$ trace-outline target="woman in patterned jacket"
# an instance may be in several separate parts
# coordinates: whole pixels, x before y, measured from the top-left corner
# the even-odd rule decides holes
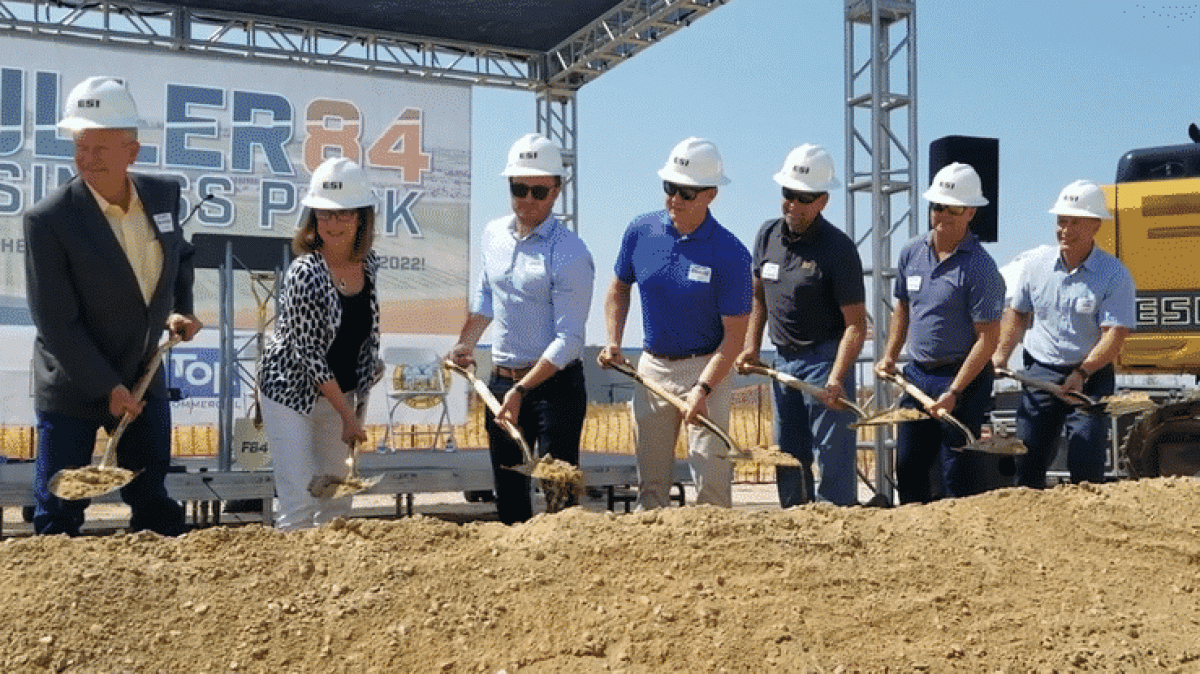
[[[324,162],[313,174],[307,195],[301,202],[305,207],[292,246],[297,257],[290,265],[282,285],[274,340],[264,353],[259,374],[261,402],[273,464],[278,503],[275,523],[281,530],[311,528],[350,513],[351,497],[315,497],[308,491],[311,480],[324,476],[345,477],[347,470],[346,458],[355,443],[367,440],[362,424],[369,389],[381,378],[384,367],[380,358],[379,307],[375,285],[379,259],[371,248],[374,234],[374,194],[362,168],[346,158],[333,158]]]

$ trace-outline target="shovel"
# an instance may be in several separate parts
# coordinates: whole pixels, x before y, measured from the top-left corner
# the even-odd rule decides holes
[[[48,487],[54,495],[65,500],[93,498],[112,492],[126,485],[136,477],[137,473],[116,465],[116,447],[122,435],[134,416],[126,412],[113,432],[109,436],[104,453],[98,465],[60,470],[51,477]],[[154,376],[165,353],[183,340],[180,335],[172,335],[169,340],[160,345],[149,361],[145,372],[132,393],[134,400],[141,400]]]
[[[966,445],[961,448],[951,448],[957,451],[976,451],[993,454],[1008,455],[1018,455],[1027,453],[1027,449],[1020,440],[1012,437],[1002,437],[994,435],[986,439],[978,438],[962,423],[949,413],[942,410],[938,418],[949,422],[961,431],[968,441]],[[927,410],[935,404],[934,400],[923,391],[898,373],[883,376],[901,386],[907,393],[915,398]]]
[[[794,376],[765,366],[749,364],[744,364],[739,367],[739,372],[743,374],[756,374],[768,376],[784,385],[819,399],[824,390]],[[838,397],[836,402],[852,410],[860,420],[866,420],[869,416],[864,410],[844,397]]]
[[[1027,386],[1051,393],[1061,398],[1070,399],[1072,405],[1088,414],[1108,414],[1118,416],[1146,412],[1157,406],[1147,394],[1126,394],[1107,396],[1098,401],[1078,391],[1066,391],[1059,385],[1006,369],[1000,368],[995,371],[1000,376],[1010,378]]]
[[[583,475],[580,469],[564,461],[548,456],[535,460],[531,449],[518,428],[507,420],[503,420],[499,417],[501,405],[484,382],[475,377],[473,369],[464,368],[449,360],[445,360],[443,367],[464,377],[492,412],[495,422],[519,445],[525,463],[515,466],[508,466],[507,468],[542,481],[543,491],[547,500],[547,511],[557,512],[570,502],[583,488]]]
[[[697,420],[699,424],[716,435],[729,449],[725,458],[731,461],[752,461],[764,464],[775,465],[800,466],[799,460],[789,454],[770,447],[761,447],[751,448],[749,452],[739,449],[731,437],[722,429],[704,415],[698,415]],[[671,393],[657,383],[643,377],[627,363],[613,362],[608,366],[633,379],[653,393],[666,401],[682,413],[686,414],[687,406],[679,397]]]
[[[383,475],[366,478],[360,476],[357,470],[356,449],[353,442],[349,446],[349,454],[346,462],[348,466],[348,473],[345,479],[327,475],[314,476],[308,487],[310,494],[317,498],[335,498],[353,495],[374,487],[382,480]]]
[[[885,425],[928,418],[928,415],[918,410],[893,408],[874,414],[869,414],[862,408],[856,405],[845,398],[839,397],[836,401],[852,410],[859,419],[851,427]],[[774,379],[784,385],[815,397],[819,397],[824,391],[820,388],[793,376],[764,366],[746,364],[739,367],[740,372],[744,374],[761,374]]]

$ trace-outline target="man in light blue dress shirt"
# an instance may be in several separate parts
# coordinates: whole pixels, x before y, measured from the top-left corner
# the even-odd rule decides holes
[[[993,365],[1005,368],[1018,342],[1023,343],[1026,374],[1096,399],[1112,394],[1116,386],[1113,364],[1129,332],[1135,327],[1135,286],[1130,272],[1120,261],[1094,244],[1102,219],[1111,217],[1101,188],[1089,181],[1077,181],[1064,188],[1050,213],[1055,214],[1058,246],[1027,260],[1005,313]],[[1040,489],[1046,487],[1046,473],[1057,452],[1065,424],[1067,434],[1068,468],[1072,482],[1103,482],[1105,465],[1105,444],[1109,424],[1107,417],[1079,412],[1067,402],[1047,392],[1026,387],[1017,412],[1017,434],[1029,451],[1016,459],[1017,485]]]
[[[586,323],[593,292],[594,264],[590,253],[578,235],[565,227],[551,212],[561,188],[563,166],[560,151],[547,137],[528,133],[512,146],[503,175],[509,179],[513,214],[489,222],[481,238],[482,261],[479,285],[473,294],[470,313],[449,358],[464,367],[473,363],[473,348],[489,325],[493,326],[492,347],[493,373],[488,387],[502,404],[498,417],[516,424],[534,451],[578,466],[580,437],[588,403],[581,361]],[[504,524],[526,521],[532,516],[529,478],[508,468],[524,462],[518,445],[498,426],[489,411],[485,423],[489,437],[498,515]]]

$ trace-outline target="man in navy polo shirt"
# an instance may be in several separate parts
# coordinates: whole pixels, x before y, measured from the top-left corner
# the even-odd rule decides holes
[[[626,229],[605,302],[608,343],[597,358],[601,366],[624,360],[620,350],[633,284],[638,284],[643,312],[644,346],[637,368],[640,375],[685,398],[688,410],[682,420],[688,422],[688,443],[698,503],[730,508],[733,467],[726,457],[727,449],[716,436],[691,422],[701,413],[723,428],[728,428],[731,388],[727,376],[742,345],[751,306],[750,254],[743,244],[713,218],[708,208],[717,195],[717,187],[728,183],[718,151],[711,141],[690,137],[676,146],[659,172],[666,194],[666,209],[638,217]],[[639,483],[637,508],[641,510],[668,506],[675,461],[674,451],[682,416],[676,409],[639,386],[633,401]]]
[[[1081,180],[1064,187],[1050,213],[1055,214],[1057,246],[1029,259],[1024,266],[1003,319],[999,344],[992,360],[995,367],[1006,367],[1018,341],[1023,343],[1025,374],[1098,399],[1115,391],[1114,362],[1129,332],[1135,327],[1135,286],[1129,270],[1117,259],[1093,243],[1103,218],[1110,218],[1104,194],[1096,184]],[[1068,468],[1072,482],[1103,482],[1109,418],[1076,411],[1068,403],[1047,392],[1026,387],[1017,412],[1017,434],[1029,451],[1015,460],[1017,485],[1040,489],[1046,487],[1046,473],[1057,452],[1064,424],[1067,430]]]
[[[840,398],[855,399],[855,363],[866,336],[865,291],[860,257],[852,240],[820,215],[829,199],[829,190],[838,186],[831,157],[824,148],[806,143],[794,149],[773,179],[783,187],[782,217],[765,222],[759,232],[753,250],[753,305],[744,349],[737,364],[759,364],[763,334],[766,327],[778,354],[773,367],[824,390],[818,398],[776,383],[773,388],[775,438],[781,450],[797,458],[802,466],[776,466],[776,481],[781,507],[791,507],[818,499],[844,506],[857,504],[856,443],[853,412],[836,402]],[[821,477],[819,490],[814,490],[814,449]]]
[[[924,196],[930,203],[931,232],[906,244],[898,257],[894,307],[887,345],[875,368],[878,375],[894,373],[901,348],[907,343],[912,362],[905,367],[904,376],[936,401],[927,411],[936,418],[943,411],[951,414],[978,435],[990,406],[994,374],[991,358],[996,346],[1004,305],[1005,284],[994,261],[968,227],[978,208],[989,203],[982,193],[979,176],[970,165],[955,162],[941,169]],[[963,447],[968,440],[947,423],[931,419],[900,424],[897,434],[897,486],[900,503],[929,502],[934,497],[929,473],[940,456],[945,495],[955,497],[980,493],[984,488],[984,465],[977,454],[950,449]],[[906,395],[900,405],[919,408],[918,401]]]

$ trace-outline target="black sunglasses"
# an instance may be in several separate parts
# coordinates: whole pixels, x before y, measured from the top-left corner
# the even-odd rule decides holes
[[[944,211],[948,213],[952,216],[960,216],[964,214],[968,207],[966,206],[959,206],[936,203],[931,203],[931,210],[939,213]]]
[[[782,193],[783,199],[789,201],[796,201],[803,205],[811,204],[818,200],[824,193],[822,192],[815,192],[797,191],[783,186]]]
[[[676,184],[668,181],[663,181],[663,189],[668,196],[674,196],[677,194],[685,201],[691,201],[695,199],[699,193],[713,188],[711,187],[689,187]]]
[[[510,182],[510,193],[515,197],[519,199],[531,195],[536,200],[540,201],[544,200],[548,197],[552,187],[543,185],[539,185],[531,186],[523,183],[515,182]]]

